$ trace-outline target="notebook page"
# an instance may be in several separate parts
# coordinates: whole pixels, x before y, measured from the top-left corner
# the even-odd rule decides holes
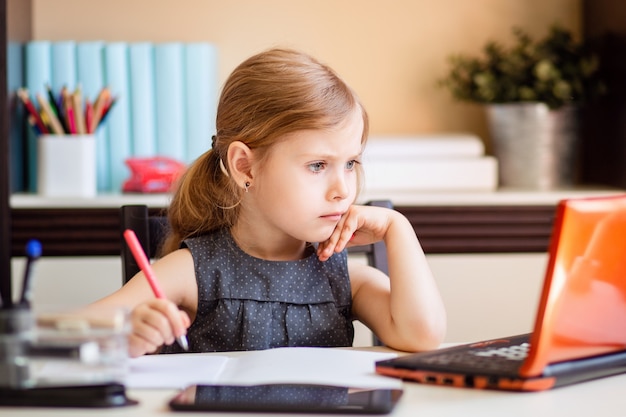
[[[129,360],[129,369],[124,384],[129,388],[183,388],[192,384],[215,384],[230,358],[224,356],[217,356],[194,353],[147,355]]]
[[[231,358],[219,379],[219,383],[242,385],[269,383],[303,383],[324,384],[368,388],[401,388],[401,381],[375,374],[375,361],[393,358],[398,356],[394,353],[389,353],[323,348],[288,347],[259,351],[253,351],[239,357]]]

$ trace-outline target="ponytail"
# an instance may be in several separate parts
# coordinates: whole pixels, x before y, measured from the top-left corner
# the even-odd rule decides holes
[[[181,242],[185,239],[207,233],[219,228],[232,226],[238,214],[241,189],[220,169],[220,158],[216,150],[210,149],[198,158],[187,170],[178,181],[174,195],[168,210],[168,218],[171,229],[160,251],[162,256],[179,248]]]

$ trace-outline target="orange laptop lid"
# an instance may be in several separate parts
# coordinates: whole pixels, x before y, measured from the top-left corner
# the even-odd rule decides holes
[[[534,329],[531,338],[531,350],[519,373],[525,377],[539,376],[548,363],[570,360],[618,351],[626,349],[626,196],[565,200],[559,203],[550,249],[551,256],[547,270]]]

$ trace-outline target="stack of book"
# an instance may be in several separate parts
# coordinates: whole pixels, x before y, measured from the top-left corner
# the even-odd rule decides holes
[[[215,119],[218,90],[217,61],[218,53],[214,44],[203,42],[150,42],[58,41],[38,40],[25,43],[9,43],[7,64],[7,82],[12,100],[25,100],[16,94],[22,86],[32,104],[40,103],[38,97],[48,97],[48,87],[54,92],[79,90],[83,98],[80,109],[75,109],[75,114],[89,114],[85,98],[95,99],[104,90],[117,100],[105,126],[90,129],[96,135],[97,179],[99,192],[120,191],[123,181],[131,175],[124,161],[131,157],[166,156],[188,164],[210,148],[210,136],[215,133]],[[37,187],[37,129],[20,129],[29,115],[12,102],[11,111],[11,133],[12,191],[35,191]]]
[[[365,172],[364,193],[374,198],[380,196],[387,198],[394,194],[447,191],[494,191],[497,187],[498,179],[497,162],[494,157],[486,155],[483,143],[477,136],[466,134],[434,134],[430,135],[396,136],[374,136],[369,139],[363,155],[363,164]]]

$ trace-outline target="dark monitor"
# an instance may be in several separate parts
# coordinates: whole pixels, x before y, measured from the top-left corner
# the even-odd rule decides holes
[[[11,266],[12,244],[10,195],[13,190],[12,175],[17,175],[15,163],[12,159],[10,134],[12,126],[10,115],[17,102],[12,91],[8,86],[9,80],[9,59],[8,46],[9,42],[24,43],[32,38],[32,0],[0,0],[0,292],[3,307],[10,305],[12,292],[11,277]],[[14,127],[17,121],[13,119]]]
[[[6,55],[7,35],[6,31],[7,13],[6,0],[0,0],[0,21],[4,30],[0,30],[0,80],[4,80],[0,85],[0,289],[3,307],[11,304],[11,300],[12,289],[11,282],[11,248],[12,244],[11,229],[10,188],[10,167],[8,125],[8,113],[7,74]]]

